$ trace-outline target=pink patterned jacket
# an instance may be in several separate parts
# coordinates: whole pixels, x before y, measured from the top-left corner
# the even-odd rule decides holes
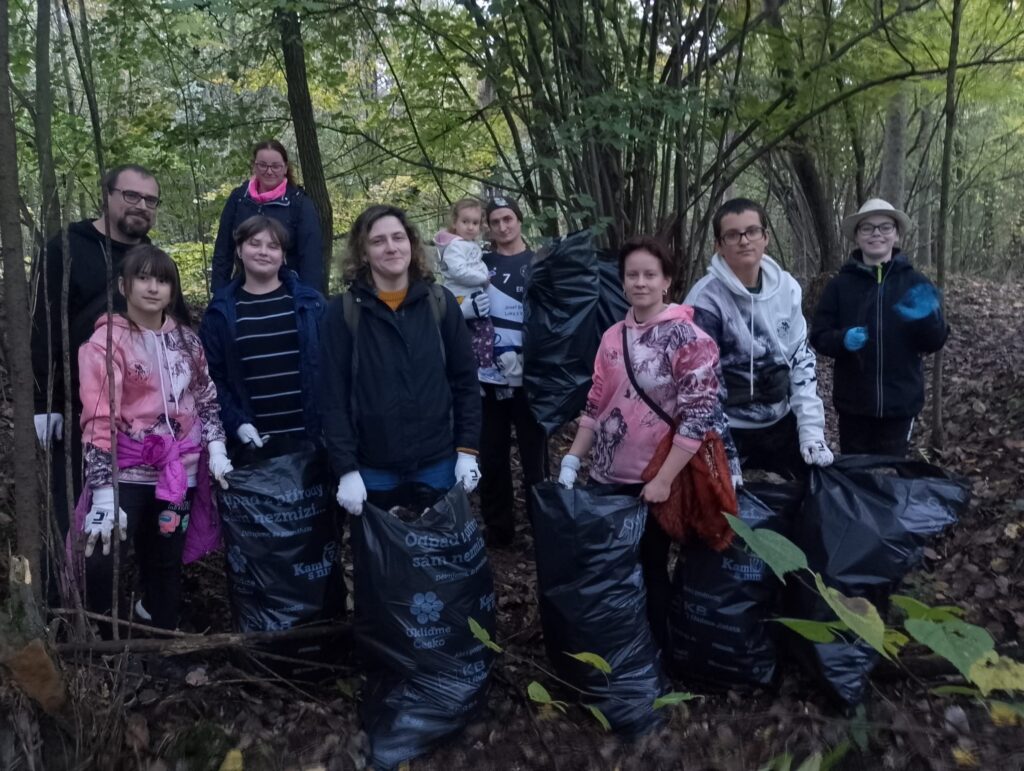
[[[679,421],[673,444],[695,453],[707,432],[713,430],[723,437],[733,473],[740,473],[735,449],[719,402],[718,349],[714,341],[693,323],[693,309],[688,306],[672,304],[658,315],[641,324],[636,322],[631,308],[624,321],[614,325],[604,333],[595,361],[593,383],[579,424],[596,432],[591,454],[590,475],[597,482],[632,484],[641,483],[641,474],[653,456],[655,449],[668,430],[668,425],[636,393],[626,372],[622,349],[622,329],[625,324],[631,361],[638,384],[666,413]]]

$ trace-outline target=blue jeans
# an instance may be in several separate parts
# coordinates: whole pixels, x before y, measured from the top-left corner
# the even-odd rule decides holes
[[[456,458],[454,454],[451,458],[407,472],[401,473],[389,470],[360,467],[359,471],[368,492],[372,491],[381,492],[391,491],[404,484],[419,484],[445,492],[455,485],[454,471]]]

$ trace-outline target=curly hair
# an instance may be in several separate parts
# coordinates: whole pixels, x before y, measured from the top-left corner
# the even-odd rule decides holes
[[[375,204],[365,209],[356,219],[349,232],[344,269],[344,276],[347,281],[361,279],[373,286],[370,264],[366,259],[368,235],[374,224],[382,218],[390,216],[399,220],[409,240],[411,255],[408,277],[410,283],[419,280],[431,282],[435,279],[429,268],[422,240],[415,226],[411,224],[406,213],[400,208],[383,204]]]

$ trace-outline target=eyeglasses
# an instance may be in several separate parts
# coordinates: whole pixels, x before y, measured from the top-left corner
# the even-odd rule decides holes
[[[255,162],[253,166],[261,172],[265,172],[269,171],[280,172],[285,168],[285,164],[279,163],[272,163],[270,164],[262,162]]]
[[[161,204],[161,199],[156,196],[144,195],[136,191],[115,188],[111,188],[112,191],[120,192],[124,202],[130,205],[136,205],[144,201],[145,205],[148,209],[155,209]]]
[[[856,230],[858,234],[867,236],[877,232],[883,235],[891,235],[896,229],[895,224],[889,222],[878,224],[874,224],[866,222],[862,222],[857,226]]]
[[[761,227],[750,227],[743,231],[727,231],[721,235],[721,241],[728,245],[735,245],[739,244],[742,238],[746,237],[748,241],[753,241],[758,240],[764,237],[766,232],[765,228]]]

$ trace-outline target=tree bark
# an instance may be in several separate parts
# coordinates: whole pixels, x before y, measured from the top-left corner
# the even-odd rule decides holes
[[[0,177],[5,181],[0,187],[0,235],[3,272],[4,345],[10,381],[13,412],[13,464],[15,497],[16,541],[18,553],[26,558],[31,575],[40,576],[41,538],[36,439],[33,421],[33,375],[31,367],[29,297],[18,203],[19,194],[17,149],[14,116],[11,109],[9,30],[9,9],[7,0],[0,0]],[[40,583],[31,584],[38,597]]]
[[[51,0],[37,0],[37,23],[35,57],[36,79],[35,118],[35,135],[36,149],[39,166],[41,202],[38,221],[40,245],[44,245],[47,239],[59,230],[61,221],[59,199],[52,148],[53,91],[51,81],[50,52],[51,28]]]
[[[947,228],[950,207],[952,180],[952,160],[955,137],[957,112],[956,93],[958,52],[963,5],[962,0],[953,0],[949,57],[946,82],[945,115],[945,129],[940,180],[940,202],[936,230],[937,252],[936,256],[937,278],[936,282],[941,294],[945,287],[946,269],[949,256],[949,236]],[[943,353],[940,349],[934,360],[932,392],[933,408],[932,433],[932,445],[941,449],[944,445],[943,396]]]
[[[903,210],[905,195],[905,166],[906,144],[907,106],[906,87],[901,84],[888,103],[884,137],[880,189],[881,197],[898,209]],[[904,239],[910,234],[901,234]]]
[[[326,291],[330,279],[333,245],[333,210],[328,191],[318,139],[314,112],[308,86],[304,48],[299,17],[296,11],[277,11],[275,15],[280,32],[289,106],[294,128],[305,190],[312,200],[320,218],[324,272],[323,285]]]

